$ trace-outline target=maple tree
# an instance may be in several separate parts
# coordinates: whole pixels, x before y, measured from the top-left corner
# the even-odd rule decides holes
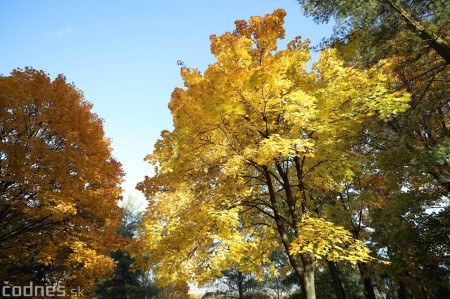
[[[324,219],[318,208],[324,196],[342,188],[342,183],[351,181],[361,171],[361,161],[365,159],[364,152],[355,150],[353,144],[355,137],[376,119],[388,120],[408,107],[409,95],[402,91],[390,90],[390,85],[397,78],[390,76],[389,62],[384,61],[367,70],[346,67],[333,49],[324,50],[310,72],[306,71],[306,63],[310,58],[307,41],[303,42],[298,38],[290,42],[285,50],[277,50],[277,41],[284,37],[283,23],[285,12],[279,9],[263,17],[253,17],[248,21],[237,21],[235,31],[211,37],[211,50],[217,60],[202,75],[199,70],[182,67],[181,72],[186,88],[175,88],[169,107],[173,115],[174,131],[164,131],[148,161],[155,165],[155,175],[138,185],[150,202],[143,221],[139,241],[135,246],[137,263],[144,268],[154,267],[160,283],[169,284],[179,280],[206,283],[221,275],[221,271],[234,268],[243,273],[254,272],[256,278],[264,276],[264,271],[277,273],[277,269],[270,265],[270,256],[274,251],[283,250],[288,257],[291,269],[298,278],[306,298],[315,298],[314,277],[314,262],[323,259],[334,261],[343,260],[354,262],[372,260],[364,243],[352,237],[349,231]]]
[[[111,155],[110,141],[104,136],[102,120],[91,112],[92,104],[85,100],[82,93],[72,84],[67,83],[65,77],[60,75],[53,80],[42,71],[27,68],[12,71],[11,76],[0,76],[0,187],[1,191],[0,206],[0,279],[19,285],[33,280],[36,285],[58,283],[67,287],[80,286],[87,292],[92,288],[96,277],[109,274],[115,265],[110,257],[109,248],[113,248],[117,242],[114,236],[122,216],[121,208],[110,208],[116,206],[121,193],[120,183],[123,173],[120,165]]]

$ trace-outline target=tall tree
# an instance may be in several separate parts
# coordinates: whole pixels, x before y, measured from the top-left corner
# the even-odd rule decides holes
[[[449,261],[441,250],[447,246],[445,241],[436,240],[443,230],[448,234],[448,227],[442,216],[448,214],[449,207],[446,201],[450,191],[450,169],[449,93],[449,43],[450,7],[447,2],[434,0],[408,1],[383,0],[377,1],[305,1],[300,1],[305,12],[320,22],[335,18],[337,22],[336,31],[329,43],[338,48],[346,63],[355,67],[368,68],[387,57],[393,62],[392,69],[399,80],[396,88],[406,88],[411,95],[411,104],[405,113],[386,122],[375,122],[366,133],[365,145],[368,155],[372,155],[374,163],[367,166],[367,178],[378,177],[378,183],[370,182],[371,195],[380,198],[380,206],[367,206],[364,224],[371,227],[376,252],[384,252],[392,262],[391,266],[378,269],[371,266],[360,268],[371,275],[363,275],[367,291],[373,292],[373,275],[378,273],[379,288],[386,280],[385,289],[399,297],[412,296],[431,298],[443,296],[442,286],[448,285],[448,275],[441,271],[449,267]],[[393,225],[385,224],[388,218]],[[351,197],[357,198],[358,194],[353,193]],[[349,219],[354,219],[354,215],[349,215]]]
[[[256,287],[257,281],[253,277],[249,275],[245,275],[245,274],[237,270],[231,269],[232,270],[226,270],[222,271],[223,275],[219,281],[224,284],[233,292],[237,292],[239,299],[243,299],[247,297],[247,293]]]
[[[373,0],[369,1],[353,0],[329,0],[325,1],[309,0],[298,0],[305,14],[313,16],[317,22],[328,22],[333,17],[337,22],[334,38],[346,38],[348,32],[356,30],[362,30],[366,40],[375,46],[390,40],[400,32],[411,33],[411,37],[436,52],[446,64],[450,64],[450,36],[448,35],[450,23],[450,6],[447,2],[439,0]]]
[[[92,104],[83,99],[83,94],[61,75],[52,80],[44,72],[27,68],[23,70],[13,70],[11,76],[0,76],[0,249],[0,280],[17,284],[32,281],[36,284],[57,283],[67,286],[80,286],[87,291],[91,289],[95,278],[110,273],[114,265],[109,255],[109,248],[115,244],[115,231],[120,222],[122,212],[119,208],[111,209],[118,201],[121,191],[120,184],[123,172],[120,165],[111,155],[110,141],[104,137],[102,120],[91,112]]]
[[[211,36],[211,50],[218,60],[202,74],[197,70],[183,67],[181,72],[186,88],[174,90],[169,106],[174,119],[174,131],[164,131],[148,161],[156,166],[156,174],[139,185],[149,199],[149,207],[144,217],[137,258],[143,267],[156,266],[155,272],[161,282],[169,283],[179,279],[201,283],[206,283],[234,265],[243,273],[255,271],[257,277],[262,275],[262,265],[270,264],[270,256],[274,250],[284,250],[289,259],[292,270],[298,277],[306,298],[315,298],[313,260],[321,258],[332,260],[365,261],[370,259],[367,249],[362,242],[354,239],[349,231],[318,216],[317,207],[323,195],[341,187],[341,182],[350,181],[360,169],[360,159],[364,159],[364,153],[353,150],[353,137],[376,118],[387,120],[406,108],[409,96],[401,91],[391,91],[388,86],[394,78],[389,76],[389,66],[381,64],[364,71],[344,66],[333,50],[324,51],[310,73],[305,69],[309,57],[308,42],[301,42],[299,38],[289,43],[286,50],[277,51],[277,40],[284,37],[283,21],[286,12],[277,9],[273,14],[236,22],[236,29],[221,36]]]

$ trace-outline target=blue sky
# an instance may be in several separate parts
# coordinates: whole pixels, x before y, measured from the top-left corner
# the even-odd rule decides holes
[[[167,106],[173,88],[182,86],[177,60],[182,60],[187,66],[205,70],[208,65],[214,62],[214,58],[210,53],[209,35],[214,34],[219,35],[234,29],[234,21],[238,19],[248,20],[250,16],[267,14],[278,8],[284,8],[288,14],[285,20],[286,43],[299,34],[304,39],[308,38],[315,44],[331,34],[331,25],[318,25],[301,14],[299,3],[294,0],[226,0],[218,1],[194,0],[188,1],[174,0],[170,1],[58,0],[27,1],[23,0],[2,0],[0,4],[0,73],[7,76],[13,69],[28,66],[45,71],[53,77],[62,73],[84,93],[86,99],[94,104],[93,111],[103,119],[106,135],[111,138],[114,156],[121,162],[127,175],[123,185],[125,198],[129,195],[142,198],[141,194],[134,190],[134,186],[153,171],[152,167],[143,162],[143,158],[153,150],[153,145],[159,136],[161,130],[172,128],[172,120]]]

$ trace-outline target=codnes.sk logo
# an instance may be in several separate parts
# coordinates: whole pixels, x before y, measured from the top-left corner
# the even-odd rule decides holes
[[[10,298],[19,297],[33,297],[37,296],[52,297],[64,297],[68,296],[77,297],[83,297],[84,290],[79,287],[70,289],[66,289],[66,287],[61,285],[56,286],[52,285],[43,285],[45,286],[38,285],[34,285],[32,281],[28,285],[22,286],[9,285],[9,281],[3,281],[3,285],[1,285],[1,294],[2,298],[6,297],[12,297]]]

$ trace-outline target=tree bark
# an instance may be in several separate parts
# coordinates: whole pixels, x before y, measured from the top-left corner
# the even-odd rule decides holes
[[[361,278],[363,282],[364,288],[364,294],[366,299],[376,299],[376,298],[373,286],[372,281],[368,272],[368,268],[366,263],[362,263],[358,262],[357,264],[360,272]]]
[[[307,299],[316,299],[315,288],[314,274],[313,261],[312,255],[308,253],[302,253],[300,255],[303,266],[303,286],[305,294],[304,298]]]
[[[407,26],[417,33],[418,33],[420,38],[425,42],[434,50],[445,60],[447,64],[450,64],[450,47],[445,41],[430,30],[425,28],[421,23],[413,18],[409,12],[408,12],[393,0],[384,0],[393,10],[399,14],[402,19],[406,22]]]
[[[239,270],[238,272],[238,287],[239,299],[243,299],[244,297],[244,290],[243,285],[244,279],[243,275]]]
[[[404,284],[401,282],[399,282],[399,287],[397,291],[397,293],[398,299],[406,299],[408,298],[406,290]]]
[[[269,193],[269,197],[277,230],[285,251],[289,259],[290,264],[299,280],[305,299],[316,299],[314,278],[313,259],[311,255],[307,253],[300,254],[300,256],[295,256],[290,253],[290,241],[288,235],[287,230],[277,207],[276,197],[274,188],[270,174],[267,168],[263,168],[263,173],[265,177]]]
[[[339,271],[336,262],[328,261],[327,262],[332,279],[332,283],[337,299],[347,299],[347,297],[344,290],[342,282],[340,278]]]

